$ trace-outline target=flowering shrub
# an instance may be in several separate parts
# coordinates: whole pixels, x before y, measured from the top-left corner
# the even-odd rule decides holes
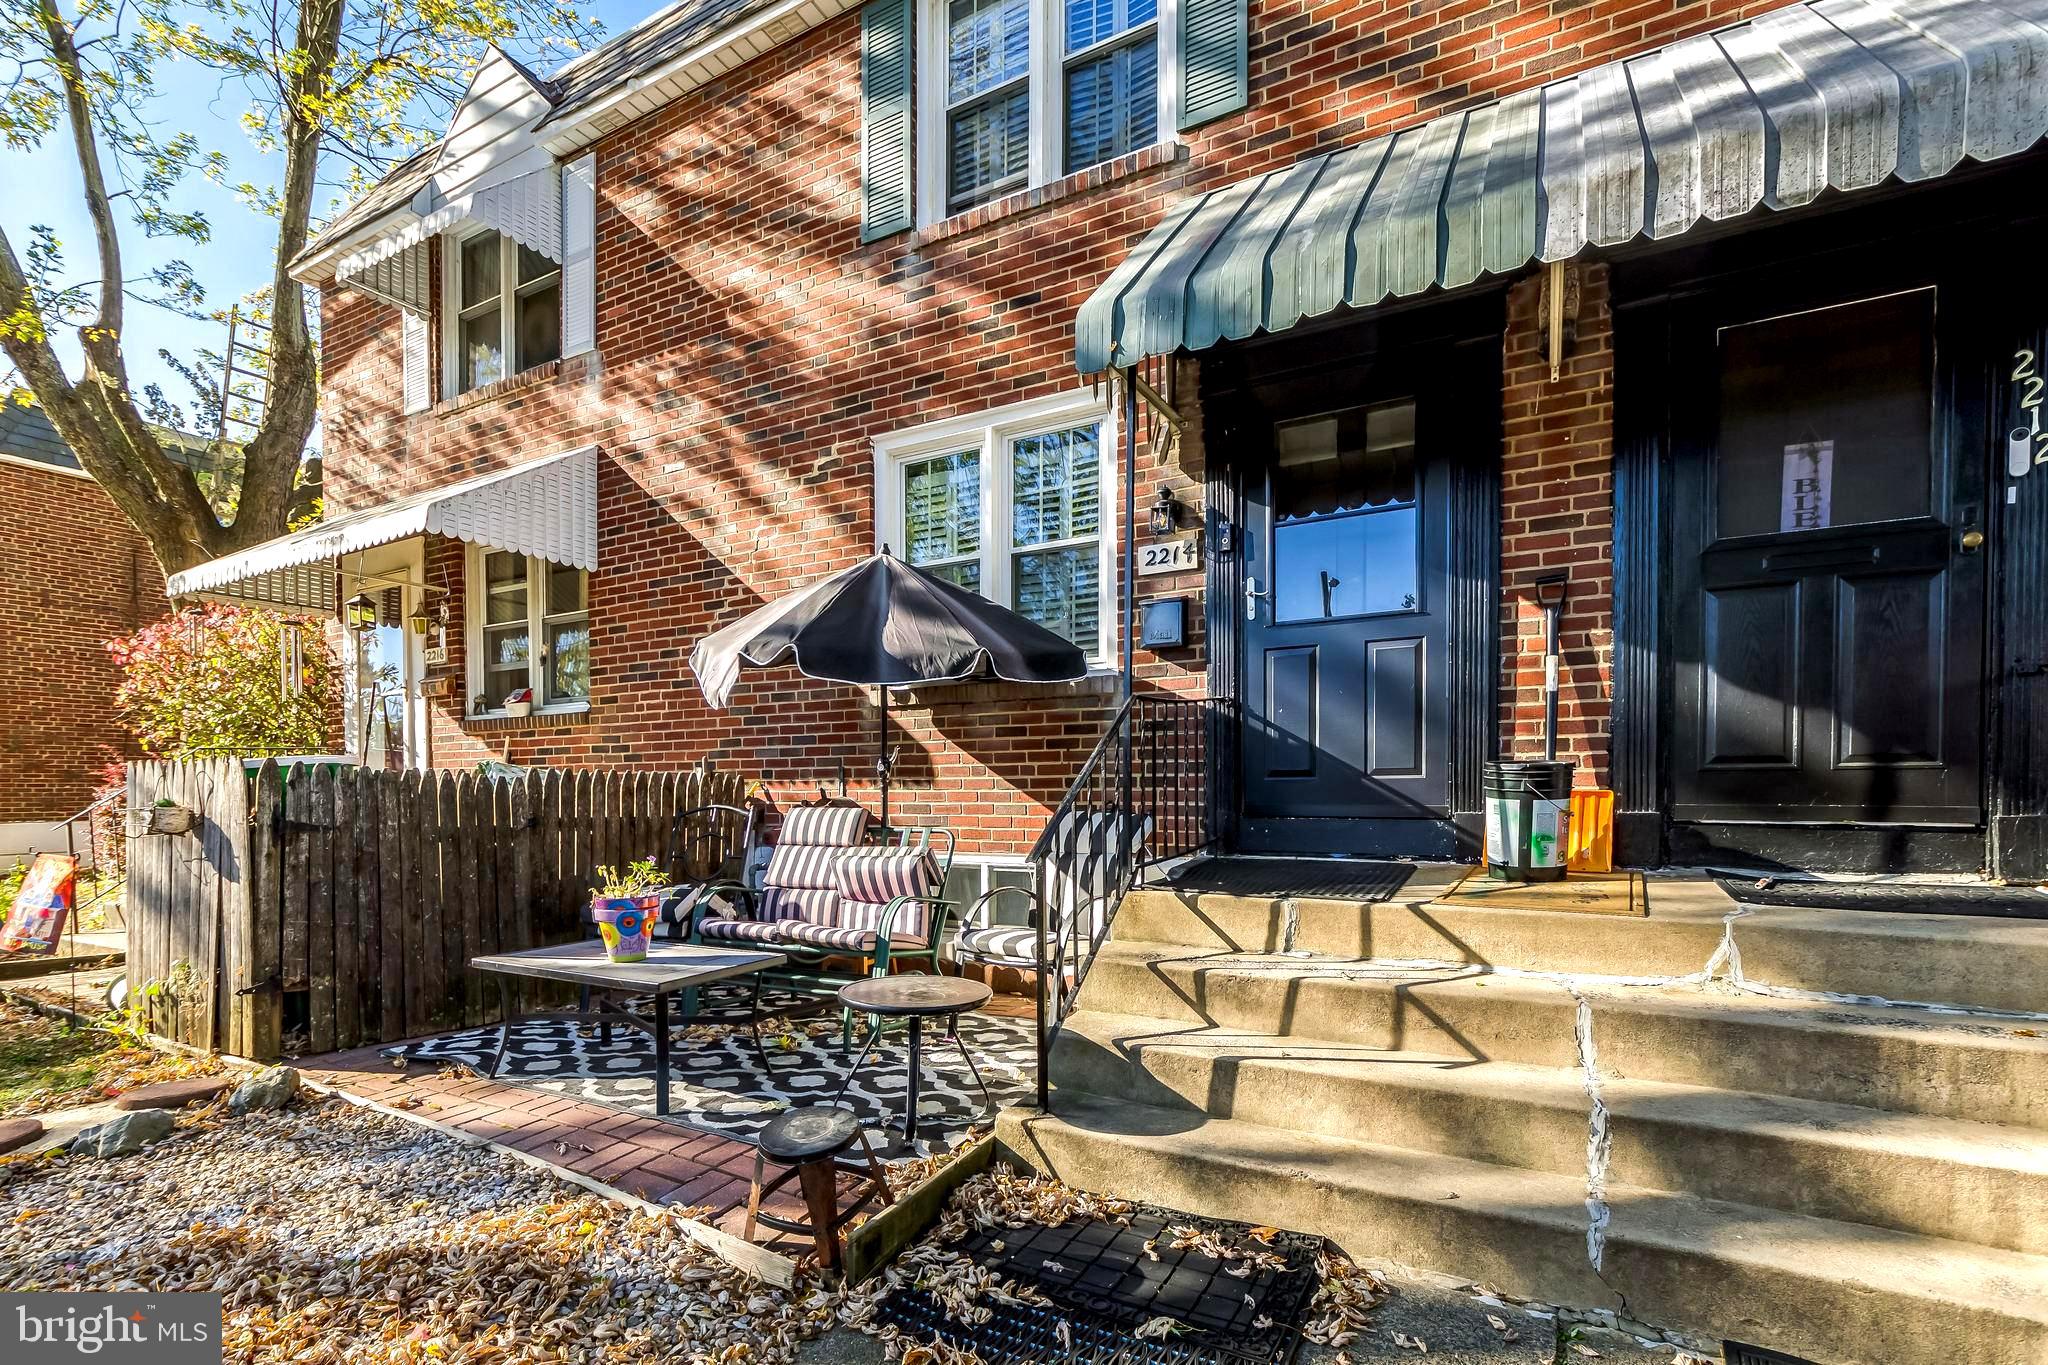
[[[337,712],[340,675],[317,621],[215,603],[195,612],[173,616],[106,645],[123,676],[116,694],[116,707],[147,753],[173,759],[321,752],[328,748],[328,717]],[[286,630],[300,630],[300,685],[296,690],[284,686],[282,663]]]

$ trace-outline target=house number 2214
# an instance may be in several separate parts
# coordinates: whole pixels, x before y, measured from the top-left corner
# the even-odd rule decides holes
[[[2020,348],[2015,355],[2015,363],[2011,374],[2022,422],[2011,429],[2008,439],[2008,476],[2019,477],[2025,473],[2029,464],[2048,464],[2048,432],[2042,429],[2041,410],[2045,384],[2037,353],[2030,348]]]

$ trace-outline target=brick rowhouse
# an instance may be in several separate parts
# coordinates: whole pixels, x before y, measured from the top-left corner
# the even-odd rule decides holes
[[[105,765],[137,754],[114,714],[114,694],[120,677],[104,643],[168,612],[161,572],[149,549],[97,484],[79,472],[16,458],[0,458],[0,513],[16,531],[0,549],[0,619],[12,642],[0,662],[0,822],[55,822],[89,805]]]
[[[1083,387],[1070,359],[1076,309],[1173,200],[1778,7],[1765,3],[1309,4],[1253,0],[1248,108],[1186,135],[1179,153],[1142,152],[917,231],[859,244],[859,16],[828,21],[596,143],[598,349],[404,417],[400,412],[399,311],[342,286],[322,295],[328,506],[352,509],[582,444],[600,444],[599,569],[591,576],[591,707],[585,716],[468,721],[458,620],[433,701],[432,762],[673,765],[710,756],[759,771],[784,798],[834,784],[840,764],[871,797],[873,709],[851,689],[802,682],[789,669],[744,680],[731,710],[708,712],[686,667],[691,644],[754,606],[874,548],[875,437],[938,419]],[[1609,661],[1610,356],[1603,269],[1584,266],[1577,345],[1558,384],[1538,358],[1535,274],[1514,288],[1505,343],[1502,745],[1530,753],[1541,714],[1541,648],[1526,582],[1541,570],[1569,564],[1575,577],[1564,632],[1563,748],[1588,782],[1604,776]],[[1036,834],[1115,703],[1111,679],[1064,689],[932,688],[894,709],[904,741],[893,809],[959,826],[965,849],[1019,852]],[[1200,691],[1206,659],[1198,633],[1189,648],[1137,655],[1140,686]],[[1140,452],[1139,512],[1161,483],[1200,484],[1203,442],[1192,420],[1169,472]],[[429,548],[429,588],[460,589],[461,546]],[[1143,593],[1200,596],[1200,573],[1144,580]]]

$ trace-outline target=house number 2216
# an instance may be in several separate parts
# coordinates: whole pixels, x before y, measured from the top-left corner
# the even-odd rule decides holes
[[[2008,475],[2016,478],[2025,473],[2031,456],[2031,463],[2048,465],[2048,432],[2042,429],[2041,412],[2045,383],[2036,351],[2022,347],[2015,353],[2015,364],[2010,376],[2021,413],[2022,425],[2017,425],[2010,431],[2008,439]]]

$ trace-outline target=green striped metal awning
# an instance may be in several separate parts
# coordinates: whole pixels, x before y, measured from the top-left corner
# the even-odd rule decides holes
[[[1986,162],[2031,148],[2048,130],[2048,0],[1815,0],[1212,191],[1177,204],[1083,305],[1076,322],[1076,362],[1083,374],[1287,327],[1342,306],[1363,307],[1636,240],[1674,238],[1701,222],[1808,203],[1827,188],[1845,191],[1941,177],[1967,157]]]

